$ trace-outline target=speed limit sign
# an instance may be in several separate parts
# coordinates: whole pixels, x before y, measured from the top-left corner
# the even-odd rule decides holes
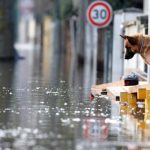
[[[93,2],[88,8],[87,13],[87,18],[90,24],[98,28],[103,28],[107,26],[108,26],[112,19],[112,9],[111,7],[107,2],[103,1],[97,1]]]

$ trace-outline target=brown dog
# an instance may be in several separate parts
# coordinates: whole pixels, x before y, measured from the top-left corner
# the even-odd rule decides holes
[[[124,42],[126,50],[125,55],[125,59],[129,59],[133,58],[133,57],[136,53],[141,55],[141,56],[146,64],[150,64],[150,36],[147,35],[137,34],[132,36],[120,35],[124,40]]]

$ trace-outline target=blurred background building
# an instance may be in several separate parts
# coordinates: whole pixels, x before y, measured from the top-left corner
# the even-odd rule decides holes
[[[116,1],[107,0],[113,8],[114,12],[114,19],[109,26],[103,29],[97,29],[91,26],[87,21],[86,14],[86,10],[89,5],[93,0],[82,1],[78,0],[64,0],[66,1],[58,0],[16,0],[11,3],[3,0],[0,4],[2,9],[4,5],[7,8],[14,8],[5,10],[10,10],[5,14],[3,9],[1,12],[1,18],[6,18],[1,23],[2,30],[4,25],[9,20],[10,24],[6,27],[4,27],[8,29],[0,35],[5,34],[6,38],[4,40],[4,36],[1,37],[1,46],[5,45],[9,46],[2,49],[8,49],[4,51],[6,52],[0,51],[0,57],[4,57],[7,58],[11,56],[13,57],[16,56],[16,51],[14,54],[13,44],[8,45],[3,41],[8,41],[11,43],[15,43],[15,47],[17,50],[24,49],[38,49],[43,52],[50,50],[52,39],[52,32],[55,33],[54,38],[56,43],[54,47],[58,53],[64,53],[71,56],[78,66],[84,67],[84,74],[83,79],[89,74],[91,75],[91,79],[89,85],[93,84],[118,80],[124,73],[124,67],[126,68],[125,62],[123,60],[122,50],[120,50],[123,46],[118,36],[119,32],[126,32],[127,26],[123,23],[127,21],[142,15],[143,9],[145,14],[148,12],[147,4],[146,0],[143,1],[139,0],[126,1],[114,0]],[[117,16],[122,15],[119,21],[116,21]],[[127,15],[131,14],[131,18],[125,17],[126,13]],[[118,44],[114,43],[117,42],[121,45],[117,47]],[[19,55],[19,51],[17,51],[17,55]],[[116,30],[118,26],[118,32]],[[119,9],[123,10],[117,11]],[[9,32],[12,34],[7,34]],[[115,61],[115,56],[117,58]],[[120,66],[116,65],[119,64]]]

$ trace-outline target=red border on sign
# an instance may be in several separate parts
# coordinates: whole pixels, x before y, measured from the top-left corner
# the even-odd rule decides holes
[[[112,11],[110,6],[104,2],[93,2],[95,3],[91,4],[90,8],[88,10],[88,18],[90,22],[94,25],[98,27],[105,27],[111,20],[112,14],[111,13]],[[98,5],[101,5],[106,8],[106,9],[108,13],[108,17],[107,18],[104,22],[100,23],[95,22],[92,18],[91,13],[94,7]]]

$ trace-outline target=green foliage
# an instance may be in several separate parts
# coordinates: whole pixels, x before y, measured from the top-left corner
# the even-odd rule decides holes
[[[105,1],[109,2],[114,10],[125,8],[133,7],[142,9],[143,7],[143,0],[107,0]]]
[[[61,0],[60,5],[60,13],[61,19],[65,19],[69,17],[70,16],[71,16],[73,9],[72,0]]]
[[[52,0],[54,8],[53,6],[52,10],[53,8],[52,13],[53,11],[52,16],[54,19],[62,19],[63,20],[68,18],[72,15],[73,9],[73,7],[72,0]]]
[[[63,19],[63,20],[69,18],[75,10],[73,10],[73,5],[72,0],[51,0],[54,4],[55,8],[54,6],[54,12],[53,16],[54,18]],[[143,0],[104,0],[106,1],[111,4],[111,5],[114,11],[115,10],[126,8],[133,7],[142,9],[143,7]],[[89,1],[93,1],[95,0],[91,0]],[[88,0],[83,0],[86,1]],[[76,11],[78,11],[77,9]]]

